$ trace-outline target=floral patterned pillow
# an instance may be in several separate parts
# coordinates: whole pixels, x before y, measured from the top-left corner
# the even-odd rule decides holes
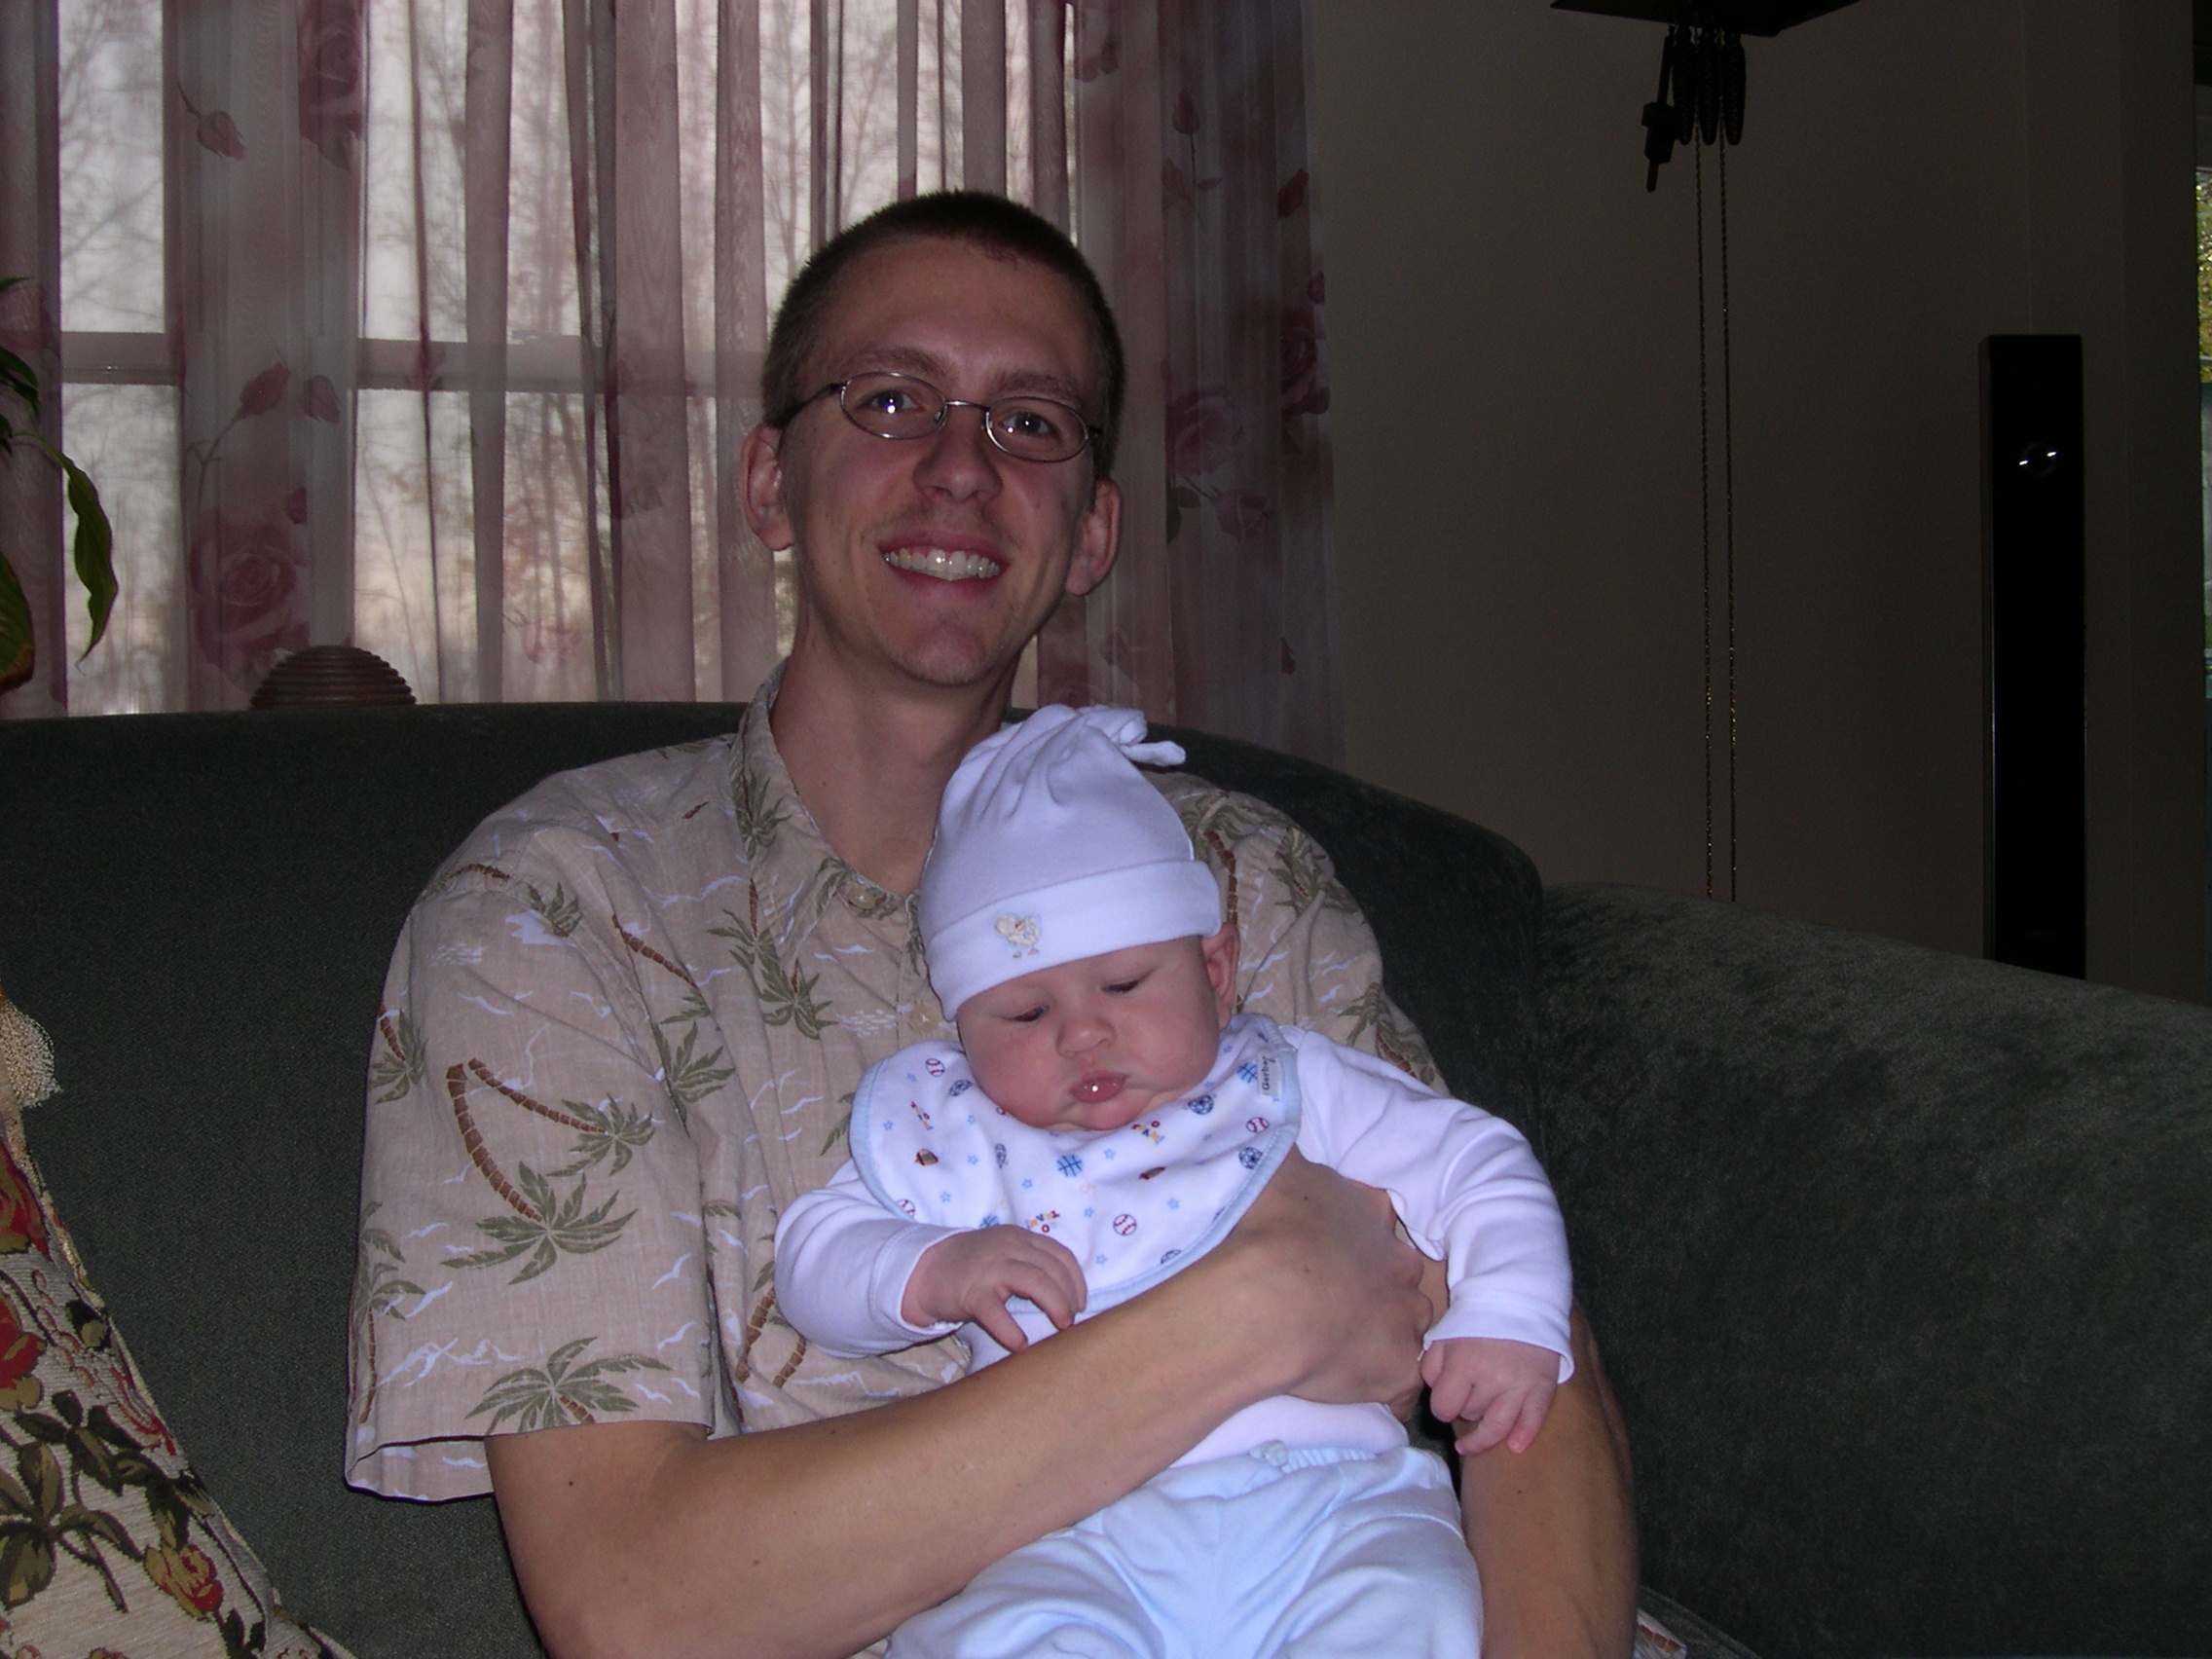
[[[0,1659],[347,1659],[343,1650],[283,1611],[263,1568],[215,1505],[168,1431],[85,1273],[25,1145],[18,1113],[0,1109]]]

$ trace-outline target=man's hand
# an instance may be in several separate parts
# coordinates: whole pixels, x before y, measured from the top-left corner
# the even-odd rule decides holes
[[[1234,1293],[1269,1309],[1269,1323],[1281,1339],[1271,1345],[1276,1391],[1323,1403],[1385,1403],[1405,1417],[1420,1388],[1419,1366],[1423,1337],[1440,1310],[1422,1290],[1426,1259],[1401,1238],[1386,1196],[1309,1161],[1294,1149],[1222,1246],[1191,1270],[1244,1275]]]
[[[1432,1413],[1443,1422],[1467,1425],[1454,1444],[1462,1456],[1482,1454],[1502,1443],[1516,1455],[1527,1452],[1542,1424],[1557,1387],[1560,1356],[1539,1346],[1505,1339],[1462,1338],[1441,1340],[1430,1346],[1421,1362],[1420,1372],[1430,1388]]]
[[[904,1290],[900,1313],[909,1324],[921,1326],[973,1320],[1011,1352],[1029,1346],[1028,1339],[1006,1307],[1009,1295],[1022,1297],[1043,1310],[1057,1329],[1067,1329],[1087,1305],[1087,1285],[1074,1254],[1058,1241],[1015,1226],[1002,1225],[954,1235],[931,1246],[918,1260]]]

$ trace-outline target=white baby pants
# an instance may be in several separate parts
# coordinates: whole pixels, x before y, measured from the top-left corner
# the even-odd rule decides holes
[[[986,1568],[958,1596],[902,1625],[889,1641],[888,1659],[1479,1659],[1483,1626],[1479,1584],[1445,1464],[1435,1455],[1409,1448],[1381,1455],[1269,1444],[1246,1454],[1172,1468],[1076,1526],[1044,1537]]]

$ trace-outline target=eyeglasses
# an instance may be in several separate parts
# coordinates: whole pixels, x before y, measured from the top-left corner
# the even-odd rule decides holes
[[[926,438],[943,427],[952,406],[978,408],[984,432],[995,447],[1014,459],[1038,462],[1056,462],[1072,459],[1102,434],[1102,429],[1086,422],[1078,410],[1053,398],[1025,393],[1003,397],[986,405],[945,396],[934,384],[902,373],[872,372],[825,387],[806,401],[834,394],[843,413],[858,428],[882,438],[899,440]]]

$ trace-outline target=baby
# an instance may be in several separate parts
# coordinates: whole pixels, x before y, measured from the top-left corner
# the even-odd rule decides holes
[[[1237,935],[1174,811],[1131,762],[1180,763],[1176,745],[1144,743],[1145,719],[1132,710],[1051,708],[977,746],[949,783],[917,901],[932,980],[962,1040],[912,1045],[869,1070],[854,1099],[848,1165],[786,1211],[776,1234],[777,1302],[792,1325],[831,1353],[878,1353],[963,1330],[977,1369],[1138,1293],[1213,1247],[1232,1228],[1291,1148],[1387,1193],[1415,1243],[1448,1263],[1452,1307],[1430,1333],[1421,1370],[1439,1418],[1472,1422],[1459,1451],[1526,1450],[1570,1368],[1565,1233],[1551,1189],[1519,1132],[1355,1050],[1235,1011]],[[893,1655],[1396,1653],[1478,1658],[1481,1600],[1447,1470],[1382,1405],[1340,1406],[1278,1396],[1238,1412],[1164,1473],[1083,1523],[1019,1550],[893,1635]]]

